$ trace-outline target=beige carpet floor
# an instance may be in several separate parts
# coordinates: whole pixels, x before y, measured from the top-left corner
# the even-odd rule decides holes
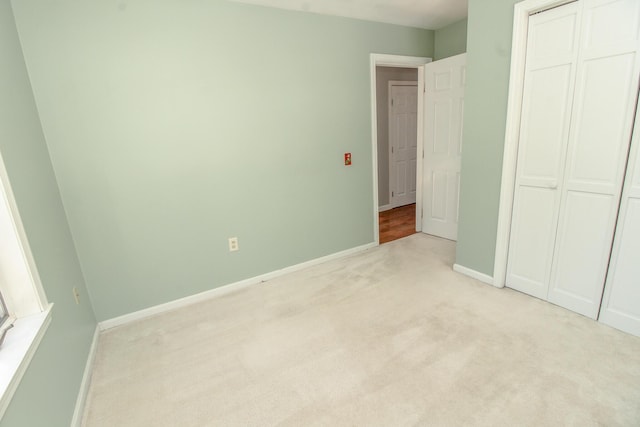
[[[101,333],[84,421],[86,426],[555,426],[640,426],[640,339],[618,331],[561,308],[508,289],[497,289],[451,271],[456,244],[420,233],[344,259],[329,262],[199,304],[106,331]]]

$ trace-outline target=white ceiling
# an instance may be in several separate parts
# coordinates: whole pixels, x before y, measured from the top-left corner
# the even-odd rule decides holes
[[[235,2],[247,3],[284,9],[338,16],[430,29],[439,29],[466,17],[468,0],[230,0]]]

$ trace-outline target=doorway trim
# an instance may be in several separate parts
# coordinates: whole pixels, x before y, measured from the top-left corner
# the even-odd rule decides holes
[[[424,97],[419,95],[424,92],[424,65],[432,61],[432,58],[371,53],[370,58],[370,70],[371,116],[372,150],[373,204],[373,221],[374,241],[375,245],[379,245],[379,229],[378,218],[379,212],[378,207],[379,203],[378,194],[378,158],[377,111],[376,102],[377,98],[376,83],[376,66],[383,66],[401,68],[413,68],[418,70],[418,115],[417,120],[418,124],[417,135],[416,196],[416,231],[421,231],[421,222],[417,213],[422,211],[422,180],[424,121]]]
[[[525,67],[529,16],[536,13],[576,1],[577,0],[525,0],[515,5],[511,55],[510,77],[509,84],[502,172],[499,203],[496,245],[494,259],[493,285],[500,288],[505,287],[511,223],[511,219],[514,197],[516,169],[522,107],[522,101],[524,89]]]

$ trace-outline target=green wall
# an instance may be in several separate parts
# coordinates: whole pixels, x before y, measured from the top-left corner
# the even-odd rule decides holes
[[[505,131],[513,18],[513,6],[519,0],[469,0],[467,69],[463,136],[459,224],[456,263],[485,274],[492,275],[495,250],[502,161]]]
[[[42,123],[78,253],[98,320],[104,320],[373,241],[373,209],[369,53],[433,56],[433,31],[211,0],[150,0],[109,2],[22,0],[14,2],[16,20]],[[238,236],[240,252],[228,253],[227,237]],[[343,167],[343,152],[353,152],[353,166]]]
[[[0,0],[0,95],[0,148],[25,230],[48,299],[55,304],[50,325],[0,424],[7,427],[69,426],[71,420],[80,383],[96,323],[91,307],[67,222],[36,109],[15,26],[9,1]],[[79,305],[75,304],[72,294],[73,286],[79,289],[83,302]]]
[[[436,30],[434,36],[434,60],[437,60],[460,54],[465,53],[467,49],[467,19],[463,19],[448,26],[441,29]]]

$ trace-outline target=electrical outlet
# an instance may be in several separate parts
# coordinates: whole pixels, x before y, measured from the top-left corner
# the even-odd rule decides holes
[[[238,239],[237,237],[232,237],[228,239],[229,246],[229,250],[230,252],[237,251],[239,250],[239,246]]]
[[[76,304],[80,304],[80,295],[76,287],[74,287],[72,291],[73,291],[73,294]]]

